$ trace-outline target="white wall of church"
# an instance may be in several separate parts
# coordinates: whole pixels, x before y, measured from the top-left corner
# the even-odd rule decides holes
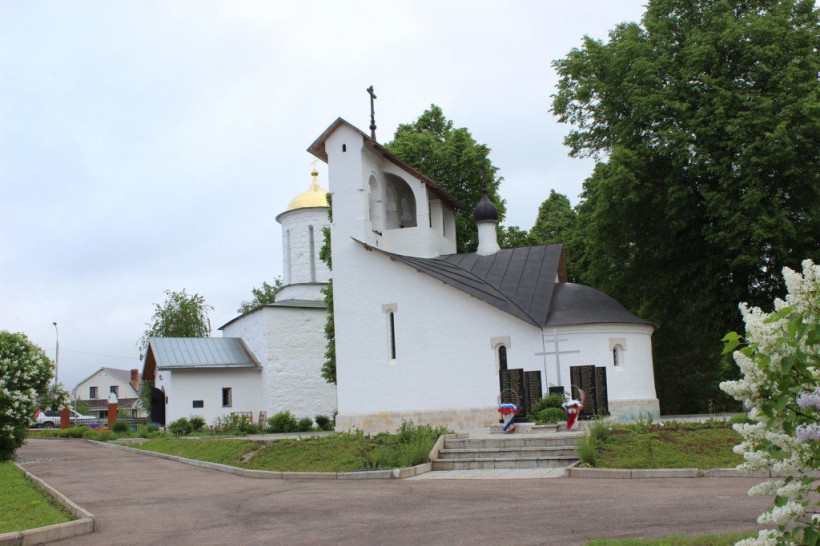
[[[316,282],[328,283],[330,277],[330,273],[326,265],[319,258],[319,253],[322,247],[324,239],[322,228],[329,225],[326,207],[313,207],[297,209],[280,214],[277,218],[282,226],[283,264],[283,284],[311,283]]]
[[[261,385],[259,369],[237,369],[216,368],[212,369],[188,370],[157,370],[162,379],[157,379],[157,388],[164,388],[167,399],[166,410],[166,425],[182,417],[202,416],[211,426],[217,417],[229,415],[233,412],[253,412],[256,421],[260,409]],[[223,407],[222,388],[231,388],[231,406]],[[203,402],[203,408],[194,408],[193,404],[195,400]]]
[[[336,387],[320,377],[326,344],[324,329],[326,313],[323,308],[264,307],[233,322],[223,328],[223,337],[242,337],[248,346],[259,359],[264,369],[262,375],[262,409],[266,411],[269,417],[281,411],[289,410],[297,417],[314,417],[318,415],[332,416],[336,407]]]

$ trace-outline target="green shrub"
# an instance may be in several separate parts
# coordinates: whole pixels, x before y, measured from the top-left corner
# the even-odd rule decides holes
[[[151,438],[155,436],[160,434],[159,429],[156,425],[140,425],[137,429],[136,434],[138,437],[147,438]]]
[[[588,435],[579,438],[577,446],[577,452],[580,460],[583,465],[592,467],[596,466],[598,454],[598,444],[593,437]]]
[[[334,424],[332,420],[328,417],[324,415],[318,415],[315,417],[315,421],[318,428],[323,431],[332,431],[334,428]]]
[[[112,432],[120,434],[128,433],[130,428],[127,422],[121,421],[116,421],[112,426]]]
[[[290,411],[283,411],[267,419],[267,432],[274,433],[282,433],[293,432],[297,430],[297,421]]]
[[[189,419],[191,425],[194,432],[198,432],[204,429],[207,425],[206,421],[203,417],[199,416],[194,416]]]
[[[555,408],[562,409],[562,405],[566,399],[562,395],[556,394],[551,394],[539,399],[532,407],[531,413],[537,414],[547,408]]]
[[[307,417],[302,417],[297,422],[296,428],[298,432],[307,432],[312,430],[313,426],[313,422],[311,418]]]
[[[190,422],[187,418],[183,417],[174,421],[168,426],[168,430],[172,433],[176,435],[181,436],[190,434],[194,430]]]
[[[231,435],[240,435],[255,434],[260,432],[258,426],[253,423],[246,415],[238,414],[231,414],[217,417],[214,421],[213,430],[216,434]]]
[[[561,408],[551,407],[546,407],[533,415],[534,421],[538,424],[553,424],[561,422],[565,419],[565,413]]]

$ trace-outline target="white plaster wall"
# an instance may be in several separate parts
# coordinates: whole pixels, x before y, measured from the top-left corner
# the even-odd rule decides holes
[[[281,411],[289,410],[299,417],[332,416],[336,408],[336,386],[328,383],[320,376],[326,344],[324,329],[326,314],[324,309],[280,307],[265,307],[232,323],[223,329],[223,337],[242,337],[249,347],[259,359],[264,369],[262,376],[262,404],[269,417]]]
[[[292,284],[284,286],[276,293],[276,301],[281,302],[289,300],[298,300],[323,301],[324,297],[322,293],[322,289],[327,286],[327,283],[305,283],[301,284]]]
[[[284,279],[285,284],[309,283],[314,282],[328,282],[330,278],[330,273],[326,265],[319,258],[319,253],[322,247],[324,239],[322,228],[328,226],[328,209],[324,207],[313,207],[293,210],[280,214],[276,219],[282,224],[283,265]],[[314,246],[313,260],[311,261],[309,238],[309,226],[313,226]],[[315,275],[311,276],[311,262],[315,268]],[[288,252],[287,232],[289,232],[290,252]]]
[[[211,426],[217,417],[229,415],[233,412],[254,412],[254,423],[261,408],[261,369],[238,369],[216,368],[204,370],[174,370],[171,374],[166,370],[158,370],[163,377],[163,383],[168,401],[166,405],[166,425],[182,417],[202,416]],[[222,407],[222,391],[224,387],[232,388],[232,407]],[[204,408],[193,408],[193,400],[203,400]]]
[[[119,386],[118,398],[135,398],[139,396],[128,381],[124,381],[118,377],[105,370],[100,370],[89,378],[78,384],[74,391],[77,398],[84,400],[90,400],[89,391],[90,387],[97,387],[97,395],[95,399],[108,399],[111,386]]]

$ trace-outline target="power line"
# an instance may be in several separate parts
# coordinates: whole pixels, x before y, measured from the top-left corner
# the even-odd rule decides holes
[[[67,351],[77,353],[93,355],[100,356],[115,358],[121,358],[133,360],[140,360],[139,358],[126,356],[105,354],[83,351],[75,350],[64,348],[62,348],[62,351]]]

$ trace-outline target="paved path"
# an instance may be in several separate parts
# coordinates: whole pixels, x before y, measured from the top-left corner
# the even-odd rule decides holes
[[[758,479],[734,478],[601,480],[560,478],[540,480],[269,480],[251,479],[95,445],[81,440],[29,439],[17,454],[24,467],[65,494],[97,516],[98,528],[95,533],[59,542],[66,545],[129,544],[328,544],[581,544],[592,538],[656,537],[671,534],[693,535],[754,529],[755,518],[767,505],[767,499],[747,497],[746,492]]]

